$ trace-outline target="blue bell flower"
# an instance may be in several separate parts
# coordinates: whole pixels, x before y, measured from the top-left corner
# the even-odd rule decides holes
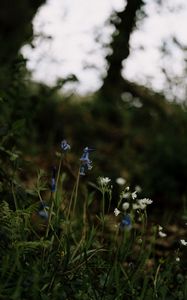
[[[61,149],[64,151],[70,150],[71,148],[69,144],[68,144],[66,140],[62,140],[61,143]]]
[[[55,192],[56,188],[56,178],[55,180],[56,176],[56,167],[53,167],[52,170],[51,186],[51,192]]]
[[[38,212],[38,215],[44,219],[46,219],[47,220],[49,216],[48,209],[49,211],[49,206],[47,206],[44,202],[43,205],[42,203]]]
[[[132,225],[131,218],[127,213],[126,216],[125,214],[120,224],[120,228],[125,229],[129,229],[127,230],[131,229]]]
[[[92,162],[89,158],[90,151],[91,152],[95,150],[92,148],[85,147],[83,150],[83,153],[80,159],[81,163],[80,170],[80,175],[83,175],[84,176],[86,171],[89,170],[93,169],[92,168]]]

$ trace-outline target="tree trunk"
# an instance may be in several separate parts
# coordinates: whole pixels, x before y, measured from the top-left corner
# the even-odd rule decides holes
[[[129,56],[129,44],[130,36],[136,24],[136,20],[137,12],[140,10],[144,3],[142,0],[127,0],[127,4],[125,8],[122,12],[117,13],[116,18],[117,16],[115,27],[116,29],[113,36],[113,40],[111,43],[110,47],[112,51],[112,54],[106,57],[108,64],[108,70],[107,75],[104,80],[103,85],[101,89],[101,93],[103,100],[115,104],[119,98],[120,100],[122,81],[123,79],[121,75],[122,68],[122,64],[123,60]]]
[[[7,89],[7,83],[11,81],[12,64],[16,58],[19,51],[22,46],[27,42],[31,41],[33,36],[32,20],[38,9],[46,0],[18,0],[20,1],[12,0],[1,0],[0,3],[0,58],[0,89]]]

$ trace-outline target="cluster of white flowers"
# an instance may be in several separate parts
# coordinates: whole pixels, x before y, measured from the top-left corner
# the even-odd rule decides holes
[[[147,206],[148,205],[152,204],[153,201],[152,200],[147,198],[142,198],[144,199],[137,199],[137,202],[133,204],[133,208],[134,210],[138,210],[139,209],[144,210]]]
[[[108,185],[111,180],[109,177],[99,177],[98,181],[100,182],[98,183],[105,186]]]
[[[151,199],[145,198],[141,199],[137,199],[137,194],[140,190],[140,187],[137,187],[134,192],[131,193],[129,190],[129,187],[126,187],[124,191],[122,191],[121,196],[120,194],[121,199],[126,199],[126,200],[131,198],[132,200],[136,200],[136,202],[132,204],[132,208],[135,210],[142,210],[146,208],[148,204],[149,205],[152,204],[153,201]],[[124,204],[124,205],[123,209],[126,210],[129,208],[129,204],[127,209],[127,204]],[[128,202],[124,202],[126,203]]]
[[[142,210],[146,209],[147,205],[153,204],[151,203],[154,202],[150,199],[146,198],[140,199],[138,199],[137,192],[138,194],[141,190],[141,189],[138,185],[133,192],[131,192],[129,186],[128,186],[121,192],[120,196],[120,200],[125,200],[125,202],[123,202],[122,207],[123,211],[126,211],[131,207],[134,210]],[[133,201],[132,205],[130,206],[130,202]],[[116,210],[115,213],[114,211],[115,215],[116,215]]]
[[[166,237],[167,235],[167,234],[163,232],[163,227],[159,225],[158,228],[158,235],[161,237]]]

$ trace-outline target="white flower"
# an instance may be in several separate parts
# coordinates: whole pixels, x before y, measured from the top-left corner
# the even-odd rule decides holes
[[[120,212],[117,207],[116,209],[115,207],[114,212],[115,216],[117,216],[121,213]]]
[[[120,177],[116,179],[116,183],[119,185],[123,185],[127,182],[126,181],[124,178]]]
[[[140,203],[140,209],[144,210],[146,208],[146,204]]]
[[[139,193],[143,190],[142,189],[138,184],[135,188],[135,190],[138,194]]]
[[[149,205],[153,203],[153,200],[146,198],[145,199],[145,200],[148,206]]]
[[[166,237],[167,235],[167,234],[163,232],[163,228],[160,224],[158,227],[159,233],[158,231],[158,235],[161,237]]]
[[[134,191],[131,196],[132,196],[132,198],[133,200],[137,198],[137,191]]]
[[[122,209],[124,210],[128,210],[129,206],[129,203],[128,202],[124,202],[122,205]]]
[[[121,194],[121,198],[128,199],[130,197],[130,193],[128,192],[124,192],[124,190]]]
[[[146,204],[144,201],[144,199],[141,199],[137,201],[140,209],[142,209],[142,210],[146,208],[147,205]]]
[[[180,257],[176,257],[176,261],[179,262],[180,261]]]
[[[142,210],[146,208],[146,206],[152,203],[153,201],[152,200],[147,198],[145,198],[137,200],[140,210],[141,208]]]
[[[132,205],[132,206],[134,210],[136,210],[140,209],[140,205],[139,205],[135,203]]]
[[[167,234],[161,231],[158,232],[158,233],[160,237],[166,237],[167,235]]]
[[[153,201],[152,200],[147,198],[142,198],[144,199],[140,199],[142,203],[147,205],[152,204]]]
[[[104,186],[108,185],[108,183],[112,180],[108,177],[99,177],[99,183],[102,185],[106,185]]]
[[[128,185],[126,188],[126,191],[129,191],[130,189],[130,187]]]
[[[186,241],[183,239],[180,240],[180,241],[182,245],[187,246],[187,241]]]

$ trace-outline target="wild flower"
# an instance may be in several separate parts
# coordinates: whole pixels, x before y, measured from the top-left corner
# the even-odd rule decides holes
[[[140,209],[140,205],[136,204],[138,203],[133,203],[132,208],[134,209],[132,210],[136,210]]]
[[[144,198],[140,200],[144,203],[144,204],[149,205],[153,203],[154,202],[150,199],[148,198]]]
[[[82,166],[81,164],[79,173],[81,176],[85,176],[86,175],[85,170],[85,168],[83,164]]]
[[[121,213],[119,209],[117,208],[115,208],[114,211],[114,215],[117,216]]]
[[[180,261],[180,257],[176,257],[176,261],[179,262]]]
[[[71,149],[70,145],[69,145],[65,139],[61,141],[61,149],[66,152],[66,151]]]
[[[107,186],[111,180],[109,177],[99,177],[99,179],[98,180],[100,185]]]
[[[142,189],[138,184],[135,188],[135,190],[138,194],[139,193],[143,190]]]
[[[180,240],[180,241],[183,246],[187,246],[187,241],[186,241],[183,239]]]
[[[166,237],[167,235],[167,234],[163,232],[163,227],[159,225],[158,228],[158,235],[161,237]]]
[[[49,206],[48,206],[44,203],[42,203],[38,212],[38,215],[43,218],[47,220],[49,216],[48,209],[49,211]]]
[[[128,214],[124,215],[124,216],[120,224],[120,228],[125,229],[126,229],[130,230],[132,226],[132,224],[130,216]]]
[[[160,237],[166,237],[167,235],[167,234],[161,231],[158,232],[158,233]]]
[[[120,177],[116,179],[116,183],[121,186],[125,184],[126,182],[126,180],[124,178]]]
[[[147,198],[142,198],[144,199],[139,199],[137,200],[137,204],[139,207],[139,209],[143,209],[142,210],[146,208],[148,204],[149,206],[153,201],[152,200]]]
[[[120,196],[121,196],[121,199],[128,199],[130,196],[131,195],[130,192],[123,191]]]
[[[131,195],[131,196],[134,201],[137,197],[137,191],[134,191]]]
[[[90,162],[89,158],[89,154],[91,150],[92,151],[94,150],[87,147],[86,146],[83,150],[83,153],[80,159],[80,160],[86,162],[84,161],[89,162]]]
[[[56,168],[54,167],[53,166],[52,171],[51,186],[51,192],[55,192],[56,188],[56,178],[55,180],[56,176]]]
[[[129,202],[124,202],[122,205],[122,209],[126,211],[126,209],[127,211],[130,205]]]
[[[90,152],[94,151],[94,149],[86,147],[83,149],[83,153],[80,159],[81,163],[80,169],[80,173],[79,174],[84,176],[85,175],[87,170],[91,170],[92,168],[92,162],[89,158],[89,156]]]

